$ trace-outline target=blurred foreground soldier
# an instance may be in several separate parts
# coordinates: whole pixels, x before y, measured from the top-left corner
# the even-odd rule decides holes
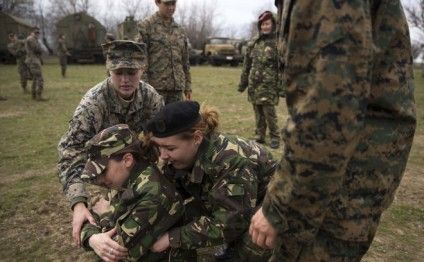
[[[153,15],[140,23],[139,28],[139,40],[145,43],[147,47],[147,55],[148,59],[145,77],[144,79],[156,89],[164,98],[165,104],[183,100],[183,92],[187,100],[191,100],[191,78],[189,60],[189,50],[187,37],[183,28],[174,21],[173,16],[176,9],[177,1],[163,0],[154,0],[159,10]]]
[[[184,225],[171,229],[153,245],[152,251],[163,251],[169,248],[178,248],[184,250],[193,250],[206,247],[212,247],[228,243],[228,261],[266,261],[272,253],[268,250],[260,248],[251,242],[248,233],[248,229],[251,215],[260,207],[270,178],[277,166],[277,162],[272,159],[271,153],[254,141],[249,141],[239,137],[221,134],[216,130],[219,123],[217,111],[209,107],[205,107],[199,112],[199,103],[191,101],[181,101],[168,104],[147,123],[146,130],[151,133],[153,142],[158,146],[160,153],[160,158],[165,162],[164,173],[171,176],[179,192],[183,196],[186,209]]]
[[[372,242],[383,211],[391,204],[404,172],[412,143],[416,125],[411,47],[408,26],[399,0],[345,1],[330,1],[301,0],[279,2],[281,25],[279,37],[280,58],[285,66],[283,76],[287,86],[287,101],[289,117],[284,133],[285,148],[280,168],[270,182],[263,206],[253,217],[250,230],[253,240],[261,246],[276,247],[272,261],[360,261]]]
[[[19,35],[19,40],[16,35],[17,34],[12,33],[10,34],[9,35],[9,40],[10,42],[7,47],[8,47],[9,52],[16,57],[17,67],[18,65],[18,71],[20,78],[20,83],[24,93],[27,93],[27,81],[30,80],[30,73],[28,68],[25,62],[26,57],[25,40],[23,39],[23,35]]]
[[[158,253],[153,253],[150,249],[156,239],[166,232],[182,217],[184,210],[181,196],[177,193],[174,185],[164,176],[153,162],[157,157],[156,151],[138,139],[136,134],[129,129],[128,125],[120,124],[103,130],[85,144],[88,155],[88,159],[81,177],[84,181],[112,189],[109,193],[109,201],[102,199],[93,206],[92,215],[96,217],[97,227],[86,222],[81,233],[81,242],[86,250],[93,250],[104,261],[119,261],[123,259],[131,261],[167,261],[178,256],[179,252],[175,250]]]
[[[65,36],[64,34],[60,34],[58,40],[58,44],[57,53],[58,55],[61,68],[61,71],[62,77],[66,77],[67,61],[67,56],[70,56],[70,54],[66,46]]]
[[[73,211],[73,236],[76,243],[80,245],[79,236],[81,225],[87,218],[91,223],[95,223],[86,206],[88,196],[80,177],[87,156],[84,147],[85,143],[101,130],[120,123],[125,123],[136,132],[140,132],[144,123],[163,106],[163,98],[149,85],[140,81],[143,71],[145,57],[144,44],[128,41],[122,41],[116,40],[102,46],[107,54],[106,68],[111,72],[109,77],[89,90],[82,99],[69,123],[69,128],[58,144],[59,158],[58,166],[60,179],[65,193],[71,204]]]
[[[38,101],[43,101],[47,99],[42,98],[42,94],[43,90],[44,82],[42,74],[42,48],[39,39],[40,32],[38,27],[34,27],[31,32],[29,36],[27,37],[25,42],[26,56],[25,62],[28,67],[33,80],[32,85],[31,94],[32,92],[32,98]]]
[[[267,126],[268,126],[271,139],[270,148],[278,148],[280,143],[280,131],[277,124],[278,120],[275,107],[279,101],[279,96],[284,96],[284,93],[278,81],[278,72],[277,41],[275,31],[276,27],[276,23],[275,19],[270,11],[266,11],[258,17],[258,25],[259,35],[253,38],[249,43],[246,51],[242,73],[238,91],[243,92],[247,87],[248,91],[248,100],[252,103],[255,115],[256,124],[255,139],[258,143],[264,143],[265,139]]]

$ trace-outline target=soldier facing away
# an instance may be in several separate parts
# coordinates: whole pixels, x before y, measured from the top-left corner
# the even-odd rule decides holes
[[[106,261],[120,261],[124,259],[130,261],[151,261],[184,260],[178,250],[170,250],[158,253],[153,253],[150,248],[157,239],[179,221],[185,211],[181,197],[176,191],[175,187],[160,171],[154,163],[157,157],[156,150],[139,140],[136,134],[129,129],[128,125],[120,124],[103,130],[86,143],[86,148],[88,159],[81,177],[84,181],[109,188],[109,200],[102,198],[93,206],[93,215],[96,219],[97,225],[86,223],[81,231],[81,241],[86,250],[94,250],[99,257]]]
[[[181,101],[168,104],[153,118],[147,123],[146,130],[152,134],[151,140],[158,146],[161,158],[165,163],[163,169],[165,174],[172,177],[179,193],[183,196],[186,209],[183,225],[171,229],[153,245],[153,251],[163,251],[169,248],[178,248],[184,250],[192,250],[204,247],[212,247],[228,243],[228,254],[231,259],[239,259],[239,261],[263,261],[270,256],[270,251],[258,247],[251,242],[247,232],[251,216],[261,204],[266,190],[266,186],[277,165],[272,156],[265,148],[253,141],[249,141],[239,137],[226,135],[217,132],[218,120],[218,114],[216,110],[205,106],[199,113],[199,103],[191,101]]]
[[[280,57],[284,66],[283,77],[287,87],[286,93],[289,116],[283,138],[285,145],[281,166],[272,178],[261,210],[253,217],[250,230],[254,242],[261,246],[276,247],[271,261],[360,261],[373,241],[382,213],[391,204],[404,172],[413,140],[416,124],[416,112],[414,98],[413,68],[409,30],[400,0],[342,1],[312,0],[284,1],[280,0],[278,4],[281,23],[278,42]]]
[[[271,139],[270,148],[278,148],[280,141],[280,131],[277,124],[278,120],[275,107],[278,104],[279,96],[285,96],[278,79],[278,64],[276,38],[275,30],[276,28],[276,23],[272,13],[270,11],[266,11],[258,17],[258,25],[259,35],[253,38],[249,43],[245,54],[244,63],[239,86],[238,91],[243,92],[247,87],[248,91],[248,100],[252,103],[256,121],[255,140],[259,143],[265,143],[266,130],[268,126]]]
[[[83,222],[87,219],[94,224],[93,218],[86,207],[88,195],[80,177],[87,155],[84,147],[86,142],[102,129],[125,122],[134,132],[142,132],[142,125],[156,112],[163,106],[163,99],[151,86],[144,82],[140,81],[145,61],[145,53],[144,44],[128,41],[122,41],[116,40],[102,46],[107,53],[106,67],[111,75],[92,88],[86,93],[77,107],[73,116],[69,123],[68,129],[61,139],[58,145],[59,157],[58,167],[60,180],[65,194],[70,202],[73,213],[73,239],[79,246],[80,242],[79,234]]]
[[[31,79],[29,70],[25,62],[26,57],[25,40],[21,34],[20,34],[18,39],[16,35],[17,34],[12,33],[9,36],[10,43],[7,46],[10,53],[15,56],[18,68],[18,72],[20,77],[20,83],[24,93],[28,93],[27,86],[27,81]]]
[[[139,24],[139,40],[145,43],[147,47],[147,59],[148,57],[146,72],[144,76],[145,81],[152,85],[164,98],[165,104],[183,100],[183,92],[187,100],[191,100],[191,78],[189,60],[189,50],[187,37],[183,28],[174,21],[173,17],[176,7],[177,1],[171,0],[154,0],[159,9],[156,13]]]
[[[31,32],[29,36],[27,37],[25,42],[26,56],[25,62],[28,67],[31,74],[33,80],[31,92],[33,100],[42,101],[46,100],[42,96],[44,85],[44,80],[42,74],[42,48],[39,39],[40,31],[38,27],[34,27]]]
[[[62,77],[66,77],[67,61],[67,57],[71,55],[70,54],[66,46],[66,37],[64,34],[60,34],[58,40],[57,54],[59,58],[59,62],[61,67],[61,71]]]

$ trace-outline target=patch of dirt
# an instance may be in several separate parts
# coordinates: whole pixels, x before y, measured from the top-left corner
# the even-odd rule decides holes
[[[411,206],[417,208],[424,208],[424,171],[418,167],[414,167],[408,166],[404,174],[404,176],[398,189],[396,193],[396,196],[393,204],[406,205]]]
[[[21,116],[27,113],[23,112],[24,111],[6,111],[4,112],[0,112],[0,118],[13,118]]]

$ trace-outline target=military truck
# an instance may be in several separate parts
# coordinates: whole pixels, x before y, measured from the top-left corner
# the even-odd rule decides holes
[[[229,38],[223,37],[208,37],[203,49],[203,56],[211,65],[218,66],[225,64],[229,64],[232,66],[236,66],[242,61],[242,57],[234,46]]]
[[[0,32],[0,63],[16,63],[15,57],[8,51],[7,46],[9,44],[9,40],[8,36],[10,33],[14,33],[18,36],[22,36],[22,37],[26,38],[30,32],[32,27],[28,22],[22,19],[4,12],[0,11],[0,25],[1,23]]]
[[[57,22],[56,27],[57,35],[64,34],[66,37],[66,45],[71,55],[69,58],[69,62],[80,63],[103,63],[104,61],[101,45],[104,41],[106,33],[106,29],[101,23],[91,16],[84,12],[79,12],[64,17]]]
[[[138,23],[135,19],[134,21],[134,16],[127,16],[124,21],[117,26],[118,38],[118,39],[129,40],[134,40],[137,38],[138,34],[137,23]]]

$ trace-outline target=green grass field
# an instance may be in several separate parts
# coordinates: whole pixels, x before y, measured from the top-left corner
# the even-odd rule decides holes
[[[93,259],[92,255],[74,247],[71,242],[71,214],[68,204],[63,195],[56,171],[57,152],[56,146],[61,136],[67,128],[67,123],[84,93],[91,87],[105,78],[105,67],[101,65],[69,65],[67,78],[61,79],[59,65],[53,60],[42,68],[45,84],[44,96],[48,98],[48,102],[36,102],[20,90],[16,66],[10,65],[0,65],[0,94],[7,97],[8,101],[0,101],[0,261],[53,261],[88,261]],[[378,233],[365,261],[422,261],[424,236],[424,121],[424,80],[417,72],[416,87],[417,110],[419,122],[413,147],[405,176],[399,189],[394,203],[384,215]],[[246,94],[240,94],[236,91],[241,70],[240,68],[200,66],[192,68],[194,99],[200,102],[217,107],[221,113],[221,128],[222,132],[238,134],[248,138],[253,138],[254,120],[252,107],[247,101]],[[279,124],[281,128],[287,116],[284,100],[279,106]],[[280,157],[280,150],[272,150],[276,157]]]

